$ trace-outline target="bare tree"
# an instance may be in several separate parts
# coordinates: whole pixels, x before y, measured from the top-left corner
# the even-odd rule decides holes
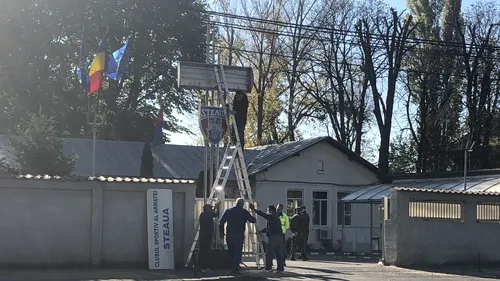
[[[315,40],[317,34],[319,33],[318,22],[320,15],[317,8],[317,1],[311,0],[290,0],[285,3],[283,11],[284,20],[287,24],[285,28],[286,36],[281,36],[281,42],[283,45],[283,53],[289,58],[283,61],[283,69],[286,80],[287,96],[287,107],[286,111],[287,121],[287,132],[284,138],[293,141],[296,139],[296,129],[304,119],[310,116],[314,113],[317,103],[300,84],[300,77],[306,72],[307,66],[307,61],[311,59],[309,55],[316,46],[317,40]]]
[[[319,20],[320,25],[327,28],[326,35],[319,38],[319,48],[314,52],[315,60],[307,73],[300,80],[301,84],[315,99],[324,115],[318,117],[327,119],[331,125],[336,139],[344,145],[357,153],[361,155],[361,149],[363,129],[366,125],[368,101],[366,97],[368,86],[368,80],[365,74],[360,70],[359,65],[361,58],[355,42],[356,36],[346,31],[354,28],[359,9],[353,0],[323,0],[321,7],[321,16]]]
[[[246,42],[251,52],[245,54],[245,60],[256,70],[257,78],[254,82],[254,89],[257,95],[257,105],[252,104],[253,109],[257,114],[257,145],[264,144],[263,134],[265,130],[273,132],[272,135],[277,131],[276,127],[272,128],[264,128],[265,112],[264,103],[266,94],[269,89],[275,86],[276,80],[281,71],[278,62],[281,53],[278,38],[283,27],[274,23],[280,20],[283,6],[282,1],[270,1],[272,0],[260,1],[256,0],[248,1],[242,0],[241,4],[246,17],[253,18],[258,18],[262,21],[248,20],[246,23],[249,28],[250,39]],[[276,124],[279,114],[270,114],[275,115],[276,120],[269,122],[273,125]],[[279,96],[281,93],[273,93]]]
[[[380,133],[380,141],[378,167],[381,174],[384,175],[389,173],[389,150],[396,86],[401,69],[402,62],[407,53],[410,48],[408,39],[414,30],[415,26],[412,22],[412,16],[410,15],[405,19],[392,8],[391,13],[389,17],[384,17],[375,19],[376,23],[375,31],[370,24],[368,19],[363,19],[358,22],[356,29],[358,34],[364,61],[363,70],[368,79],[373,97],[374,107],[374,113]],[[384,97],[379,88],[379,80],[376,74],[377,67],[380,63],[385,66],[387,90]],[[382,46],[380,52],[383,56],[383,60],[377,59],[377,53],[375,49],[377,45],[376,39],[380,39]]]
[[[250,102],[248,132],[251,132],[249,144],[262,145],[269,142],[273,143],[279,141],[277,128],[278,118],[282,111],[280,107],[275,106],[274,101],[278,97],[268,97],[267,94],[278,95],[282,94],[279,89],[277,92],[276,81],[282,72],[280,69],[281,65],[278,61],[281,57],[281,50],[278,39],[284,26],[275,23],[281,19],[283,1],[262,0],[240,1],[220,0],[219,5],[222,12],[229,14],[243,14],[243,16],[223,16],[223,23],[218,23],[224,27],[221,33],[221,44],[224,49],[224,63],[235,64],[252,67],[255,75],[252,94],[248,97]]]
[[[493,83],[500,75],[498,68],[498,61],[494,58],[500,54],[498,44],[500,28],[500,18],[496,15],[487,13],[493,7],[473,7],[464,23],[459,23],[459,32],[461,39],[463,64],[465,69],[465,104],[468,113],[468,117],[467,121],[470,139],[482,148],[480,159],[474,164],[482,168],[490,168],[489,159],[489,147],[493,125],[493,121],[498,110],[498,106],[500,90],[496,87],[497,83]]]

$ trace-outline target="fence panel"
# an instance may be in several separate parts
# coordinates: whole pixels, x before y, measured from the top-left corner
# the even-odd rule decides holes
[[[478,203],[477,206],[477,220],[484,221],[500,221],[500,204],[496,203]]]
[[[245,237],[243,251],[243,255],[248,255],[253,254],[253,246],[250,239],[250,235],[254,235],[254,241],[257,241],[256,230],[256,224],[248,223],[245,232]],[[203,204],[204,200],[197,197],[194,208],[195,222],[195,229],[197,229],[199,224],[199,216],[201,213],[203,208]],[[235,199],[226,199],[224,202],[224,206],[223,211],[235,205],[236,204]],[[213,222],[215,223],[215,231],[218,231],[218,227],[217,222]],[[258,208],[258,202],[254,201],[254,205]],[[248,202],[245,203],[245,208],[248,209]],[[220,246],[220,242],[216,245]],[[226,242],[224,238],[224,245]]]
[[[409,201],[409,217],[414,218],[437,219],[447,219],[458,220],[462,219],[462,204],[459,202],[448,202],[426,201]]]

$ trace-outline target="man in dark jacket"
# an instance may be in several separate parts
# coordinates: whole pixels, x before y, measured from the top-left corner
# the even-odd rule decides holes
[[[301,206],[297,214],[292,217],[291,222],[291,229],[294,234],[294,242],[292,246],[291,260],[295,260],[295,254],[298,249],[301,254],[300,258],[305,261],[309,260],[306,253],[307,247],[307,242],[309,234],[309,227],[310,219],[308,214],[307,214],[305,206]]]
[[[275,256],[276,257],[277,263],[277,272],[284,272],[284,260],[283,256],[284,250],[283,235],[282,233],[281,222],[275,206],[271,205],[268,207],[267,214],[260,210],[255,210],[254,205],[250,204],[250,208],[256,212],[260,216],[267,220],[267,225],[266,229],[268,240],[268,242],[266,254],[265,269],[269,271],[272,269],[272,262]]]
[[[210,258],[211,247],[214,230],[214,223],[213,219],[219,215],[214,211],[213,205],[207,204],[203,206],[203,212],[200,214],[199,219],[200,228],[199,239],[199,255],[198,260],[199,268],[204,272],[209,270],[208,266],[208,262]]]
[[[224,226],[227,221],[227,230],[226,240],[228,248],[230,263],[231,275],[241,275],[239,271],[239,264],[241,263],[244,238],[244,234],[247,222],[254,223],[256,222],[256,218],[251,215],[248,211],[243,208],[245,200],[241,198],[237,198],[236,205],[226,210],[219,222],[219,228],[220,238],[224,237]]]
[[[237,133],[239,136],[241,147],[244,148],[245,141],[244,134],[247,121],[247,116],[249,103],[247,95],[241,91],[237,91],[234,98],[233,103],[233,107],[236,124],[238,128],[238,132],[234,132],[232,125],[231,128],[231,137],[232,143],[236,143],[236,138],[235,134]]]

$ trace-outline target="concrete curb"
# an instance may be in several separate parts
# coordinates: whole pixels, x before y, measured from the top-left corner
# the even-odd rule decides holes
[[[308,253],[312,256],[316,256],[323,255],[334,257],[341,257],[351,259],[359,258],[368,259],[379,259],[379,255],[375,255],[371,256],[364,253],[343,253],[327,252],[321,253],[323,252],[312,252]]]

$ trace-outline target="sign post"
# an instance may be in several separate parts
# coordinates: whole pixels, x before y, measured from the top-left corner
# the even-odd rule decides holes
[[[149,269],[174,269],[175,260],[174,251],[173,213],[172,190],[162,189],[149,189],[147,192],[147,212],[148,234],[148,251]]]

